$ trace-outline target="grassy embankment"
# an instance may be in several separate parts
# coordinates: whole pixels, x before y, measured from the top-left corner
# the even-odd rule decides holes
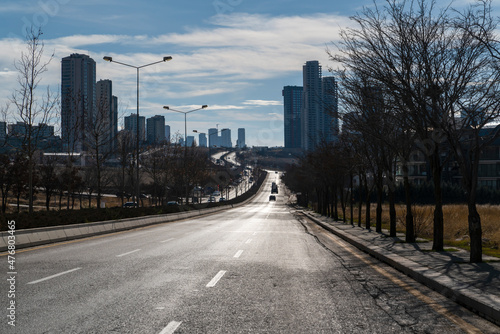
[[[469,250],[468,221],[468,211],[466,205],[446,205],[443,207],[444,221],[444,239],[447,246],[458,247]],[[481,216],[483,239],[483,254],[500,257],[500,206],[494,205],[478,205],[478,210]],[[418,237],[431,240],[433,236],[433,206],[428,205],[414,207],[414,215],[416,232]],[[401,205],[396,207],[397,215],[397,228],[398,232],[405,233],[404,219],[406,212],[405,207]],[[383,225],[383,229],[389,229],[389,211],[388,205],[384,205],[382,217]],[[376,213],[376,205],[371,205],[371,223],[374,229]],[[357,224],[358,212],[356,207],[354,211],[354,219]],[[349,207],[346,211],[346,220],[350,221]],[[365,218],[364,211],[362,217],[363,223]],[[341,212],[339,207],[339,214]]]

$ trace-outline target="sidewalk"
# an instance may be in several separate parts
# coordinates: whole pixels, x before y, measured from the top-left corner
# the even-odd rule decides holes
[[[322,216],[311,211],[302,211],[315,222],[336,235],[376,258],[390,265],[421,283],[479,314],[500,326],[500,259],[483,255],[484,263],[476,264],[469,264],[469,252],[456,248],[452,251],[444,252],[431,252],[432,242],[409,244],[404,242],[404,235],[399,233],[397,238],[388,237],[388,230],[382,234],[375,232],[375,229],[369,230],[341,222],[337,222],[332,219]]]

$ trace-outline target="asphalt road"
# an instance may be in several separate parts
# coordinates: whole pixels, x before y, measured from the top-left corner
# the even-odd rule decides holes
[[[290,333],[460,333],[475,332],[496,333],[498,328],[340,241],[296,213],[285,204],[282,187],[277,202],[268,202],[272,181],[278,180],[278,174],[271,173],[262,193],[251,204],[213,215],[103,236],[20,251],[16,255],[17,275],[15,285],[16,327],[8,326],[7,314],[9,283],[5,278],[0,283],[2,309],[5,315],[0,326],[0,333]],[[7,277],[7,256],[0,256],[0,266]]]

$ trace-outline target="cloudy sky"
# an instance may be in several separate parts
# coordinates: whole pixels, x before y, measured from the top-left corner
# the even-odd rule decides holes
[[[302,1],[298,0],[140,0],[2,0],[0,4],[0,106],[4,106],[7,100],[17,86],[14,62],[25,46],[24,39],[26,28],[32,26],[42,26],[46,57],[55,54],[41,84],[55,91],[60,91],[60,59],[73,53],[85,53],[97,62],[97,79],[112,79],[113,92],[119,99],[120,122],[136,108],[136,73],[134,69],[103,61],[103,56],[112,56],[114,60],[138,66],[161,60],[163,56],[173,56],[172,61],[147,67],[141,70],[140,91],[140,112],[142,116],[164,115],[173,132],[184,134],[184,115],[162,109],[164,105],[185,111],[207,104],[210,108],[188,114],[188,136],[194,129],[204,132],[213,127],[230,128],[234,145],[238,127],[246,128],[247,144],[251,146],[283,146],[283,111],[281,91],[284,85],[302,85],[302,65],[309,60],[318,60],[323,66],[323,76],[329,75],[327,68],[335,65],[328,60],[325,48],[335,49],[333,42],[337,41],[339,29],[351,24],[348,17],[373,4],[372,0],[331,1],[323,0]]]

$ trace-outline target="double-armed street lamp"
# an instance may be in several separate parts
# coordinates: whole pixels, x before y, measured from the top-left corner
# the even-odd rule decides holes
[[[221,130],[217,130],[217,131],[212,133],[208,133],[208,139],[207,137],[208,142],[207,145],[209,150],[208,151],[209,159],[211,159],[211,149],[212,145],[210,145],[210,140],[212,136],[217,135],[221,132],[223,131]],[[193,130],[194,133],[202,134],[207,135],[207,133],[198,131],[197,130]],[[217,129],[218,127],[219,123],[218,125],[217,123]]]
[[[170,108],[169,106],[165,106],[163,107],[164,109],[184,114],[185,123],[185,127],[184,148],[184,164],[186,164],[187,154],[187,114],[196,111],[203,109],[207,109],[208,105],[203,105],[199,108],[197,108],[192,110],[186,111],[182,111]],[[185,178],[186,186],[186,205],[188,201],[188,189],[187,178]],[[184,172],[187,173],[186,168],[184,168]]]
[[[185,148],[187,145],[187,114],[196,111],[203,109],[205,109],[209,106],[207,105],[203,105],[199,108],[197,108],[192,110],[186,111],[182,111],[170,108],[169,106],[165,106],[163,107],[164,109],[180,113],[184,114],[185,122],[185,135],[184,142]]]
[[[136,66],[116,61],[112,57],[106,56],[102,58],[106,61],[113,62],[125,66],[135,68],[137,72],[137,101],[136,124],[136,179],[137,177],[136,184],[136,196],[137,206],[139,206],[140,201],[139,178],[139,163],[140,141],[140,124],[139,119],[140,121],[139,114],[139,75],[140,69],[145,67],[172,60],[172,56],[167,56],[163,57],[163,60],[158,61],[140,66]]]

